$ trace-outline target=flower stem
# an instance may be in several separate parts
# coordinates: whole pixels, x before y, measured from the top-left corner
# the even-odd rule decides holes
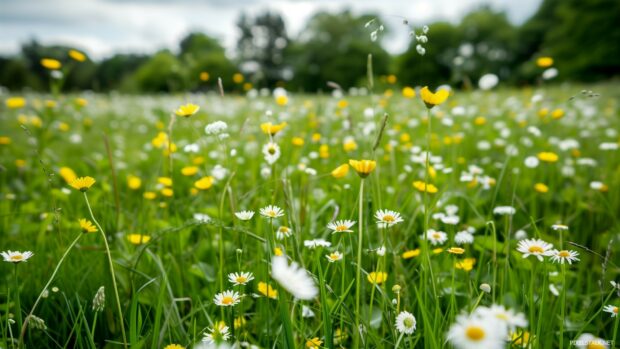
[[[84,192],[84,196],[86,204],[90,214],[91,218],[97,227],[103,239],[109,266],[111,273],[114,292],[117,305],[117,310],[122,334],[123,342],[124,347],[127,348],[127,342],[124,324],[123,317],[116,279],[112,258],[109,246],[106,235],[102,228],[96,219],[94,215],[87,196],[86,192]]]
[[[560,348],[563,348],[564,326],[565,319],[566,299],[566,275],[565,266],[563,262],[561,266],[562,282],[561,307],[560,324],[560,334],[559,338]]]
[[[358,249],[357,254],[356,277],[356,297],[355,320],[355,328],[353,332],[353,347],[358,348],[361,335],[360,328],[360,303],[361,281],[361,271],[363,239],[363,201],[364,181],[363,177],[360,182],[359,198],[358,213],[359,227],[358,234]]]

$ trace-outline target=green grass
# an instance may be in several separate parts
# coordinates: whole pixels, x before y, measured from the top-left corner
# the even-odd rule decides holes
[[[446,347],[446,333],[458,315],[481,305],[500,304],[525,314],[536,349],[566,347],[583,332],[618,342],[618,321],[601,310],[606,304],[620,305],[619,294],[609,283],[618,280],[620,167],[618,150],[600,150],[600,143],[619,143],[620,95],[617,84],[474,92],[457,92],[444,104],[433,109],[430,126],[423,101],[382,94],[343,97],[292,95],[287,106],[278,106],[273,99],[207,95],[157,96],[84,95],[89,106],[77,109],[71,96],[26,95],[28,106],[15,111],[0,105],[0,136],[10,137],[10,144],[0,145],[0,250],[31,250],[35,254],[28,262],[17,265],[17,286],[14,279],[14,264],[0,263],[0,348],[16,348],[21,326],[72,241],[81,234],[77,219],[91,217],[83,195],[68,186],[59,174],[60,167],[70,167],[80,176],[92,176],[98,181],[87,193],[94,215],[108,239],[120,302],[116,302],[103,236],[99,233],[85,234],[70,251],[32,314],[44,320],[48,330],[26,329],[23,344],[27,347],[71,348],[122,347],[124,328],[130,348],[161,348],[173,342],[189,348],[200,342],[205,331],[223,320],[232,330],[232,318],[244,317],[244,326],[234,329],[234,339],[263,347],[304,347],[307,340],[318,336],[326,347],[353,347],[355,324],[365,327],[357,347],[380,348],[436,348]],[[271,278],[269,262],[275,246],[314,275],[320,295],[311,301],[297,301]],[[581,261],[567,266],[520,257],[515,234],[520,228],[533,237],[579,252]],[[172,139],[178,149],[172,160],[151,142],[161,132],[169,132],[171,112],[187,101],[202,106],[198,115],[174,121]],[[350,159],[376,159],[377,167],[364,182],[363,197],[359,196],[360,179],[352,168],[345,178],[334,179],[329,172]],[[261,132],[259,124],[268,121],[289,123],[274,139],[283,153],[273,166],[266,163],[260,150],[270,137]],[[468,227],[476,228],[474,243],[461,256],[447,253],[456,232]],[[213,305],[214,294],[232,288],[246,295],[233,311]],[[405,221],[384,231],[375,225],[374,212],[380,208],[400,212]],[[395,318],[404,309],[417,317],[417,331],[401,338],[394,326]],[[447,232],[449,238],[437,255],[428,241],[420,239],[426,227]],[[218,164],[228,170],[209,190],[193,190],[195,180],[210,175]],[[559,154],[559,161],[527,169],[524,159],[547,150]],[[453,227],[431,217],[449,204],[457,205],[460,222]],[[226,121],[230,137],[221,141],[204,133],[204,125],[219,120]],[[325,226],[336,218],[357,220],[353,233],[332,234]],[[285,216],[270,223],[257,212],[270,203],[284,208]],[[250,270],[256,278],[246,286],[232,287],[226,275]],[[257,284],[265,280],[280,292],[278,301],[258,295]],[[100,286],[106,286],[105,311],[94,313],[91,301]],[[172,168],[173,197],[163,197],[156,178],[168,176]],[[411,185],[416,180],[432,182],[440,192],[424,196]],[[485,171],[476,182],[459,180],[471,164]],[[307,249],[302,241],[321,237],[333,243],[330,248]],[[371,271],[387,271],[388,281],[374,287],[366,280]],[[425,171],[423,151],[429,148],[443,160],[429,159],[436,173]],[[504,204],[517,208],[513,217],[493,215],[493,209]],[[474,269],[468,272],[453,267],[456,261],[475,257]],[[564,118],[539,117],[541,108],[565,110]],[[202,157],[197,175],[184,176],[180,170]],[[274,233],[280,225],[292,228],[292,237],[278,241]],[[148,234],[149,242],[135,245],[128,241],[127,234]],[[344,253],[344,260],[330,264],[324,256],[334,250]],[[236,220],[234,211],[257,211],[251,221]],[[138,190],[128,188],[127,175],[139,176],[142,183]],[[560,148],[559,140],[577,139],[577,150]],[[347,136],[354,139],[358,148],[347,153],[342,148]],[[604,192],[589,188],[592,181],[602,181],[609,189]],[[191,142],[200,145],[199,153],[187,153],[182,149]],[[419,256],[404,260],[403,251],[421,248]],[[209,214],[211,221],[205,224],[193,219],[195,213]],[[550,226],[560,222],[571,228],[561,235]],[[536,183],[544,183],[550,189],[544,195],[533,190]],[[41,126],[28,121],[21,127],[22,116],[40,118]],[[595,98],[579,94],[584,87],[601,95]],[[578,159],[594,158],[596,166],[579,165]],[[158,193],[154,201],[143,198],[145,190]],[[303,137],[304,146],[292,146],[292,137]],[[321,145],[329,145],[329,156],[319,157]],[[492,287],[490,295],[479,290],[481,282]],[[313,312],[315,317],[302,317],[303,305]],[[45,108],[45,99],[55,99],[56,108]],[[387,248],[384,257],[373,252],[383,244]],[[384,113],[388,113],[387,124],[379,139]],[[361,249],[357,247],[359,227],[363,227]],[[539,128],[541,136],[531,134],[530,125]],[[533,94],[542,94],[542,101],[531,102]],[[482,116],[487,122],[478,126],[473,120]],[[559,289],[559,297],[549,291],[550,284]],[[349,106],[338,107],[339,99],[346,99]],[[365,116],[365,108],[374,108],[374,115]],[[485,188],[483,175],[493,179]],[[507,157],[507,147],[517,150]],[[8,326],[8,316],[17,322]]]

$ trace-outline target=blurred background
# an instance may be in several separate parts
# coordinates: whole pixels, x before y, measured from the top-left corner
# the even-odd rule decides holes
[[[460,89],[476,87],[481,76],[491,74],[499,78],[500,86],[537,84],[540,80],[588,82],[615,79],[620,72],[620,0],[415,0],[322,0],[314,1],[280,0],[274,1],[258,0],[0,0],[0,85],[12,91],[29,90],[46,91],[54,74],[40,64],[42,58],[53,58],[62,62],[63,91],[90,90],[100,92],[144,93],[217,90],[217,78],[221,76],[226,92],[241,92],[278,87],[297,92],[329,91],[328,81],[347,89],[365,85],[370,53],[377,84],[406,86],[449,84]],[[72,48],[86,54],[85,60],[71,58],[68,53]],[[541,65],[537,59],[550,56],[554,63]]]

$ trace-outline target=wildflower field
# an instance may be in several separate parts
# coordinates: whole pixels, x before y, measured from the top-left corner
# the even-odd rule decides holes
[[[218,93],[144,96],[88,94],[0,95],[0,249],[4,262],[0,264],[0,348],[487,348],[612,348],[618,345],[620,293],[620,221],[620,90],[615,83],[586,86],[562,85],[480,91],[397,86],[309,95],[277,91],[239,95]]]

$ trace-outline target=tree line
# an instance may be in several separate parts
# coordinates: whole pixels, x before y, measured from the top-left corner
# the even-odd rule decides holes
[[[254,16],[241,15],[237,22],[238,38],[235,57],[231,59],[217,40],[204,33],[194,32],[182,39],[177,50],[161,50],[151,55],[139,54],[117,54],[99,61],[88,59],[76,61],[67,56],[72,47],[44,45],[34,40],[23,44],[19,55],[0,57],[0,85],[12,90],[46,90],[55,75],[40,64],[42,58],[52,58],[63,62],[63,91],[91,90],[99,92],[116,91],[141,93],[216,90],[218,77],[227,92],[241,92],[253,89],[283,87],[291,91],[312,92],[329,89],[328,82],[346,88],[366,85],[366,78],[370,63],[378,84],[417,85],[421,83],[432,85],[447,84],[460,87],[470,87],[484,74],[495,74],[504,83],[518,85],[532,84],[541,78],[542,71],[535,61],[541,57],[552,57],[554,73],[548,75],[558,81],[594,81],[613,78],[620,73],[620,1],[614,0],[544,0],[535,14],[521,25],[513,25],[504,13],[484,6],[464,16],[459,23],[439,22],[427,24],[428,33],[402,19],[402,26],[387,27],[379,16],[372,14],[356,15],[349,11],[337,13],[320,12],[311,17],[297,37],[289,35],[280,13],[267,12]],[[411,41],[407,50],[399,55],[390,55],[381,44],[390,31],[409,31]]]

